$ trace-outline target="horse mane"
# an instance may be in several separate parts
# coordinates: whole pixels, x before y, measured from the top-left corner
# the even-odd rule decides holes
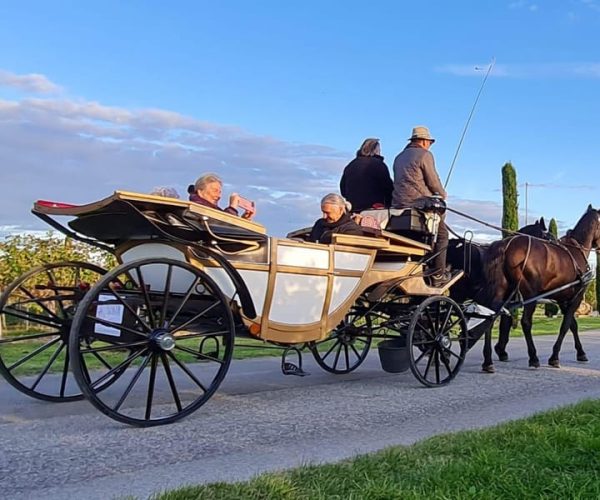
[[[584,243],[586,233],[589,234],[590,226],[593,224],[598,222],[598,213],[590,205],[587,210],[580,218],[572,230],[567,231],[565,238],[571,238],[582,244]]]

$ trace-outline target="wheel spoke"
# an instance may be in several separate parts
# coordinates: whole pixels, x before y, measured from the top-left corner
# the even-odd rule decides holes
[[[188,301],[192,294],[200,278],[196,277],[186,292],[182,300],[174,314],[172,316],[168,325],[172,324],[182,310],[184,306]]]
[[[460,356],[455,353],[455,352],[448,348],[444,348],[443,347],[444,351],[460,360],[461,358]]]
[[[206,332],[201,332],[193,334],[189,334],[179,335],[175,336],[176,340],[184,340],[202,337],[211,338],[221,336],[227,333],[230,330],[218,330],[220,331]]]
[[[151,327],[154,328],[156,327],[156,323],[154,318],[154,314],[147,289],[145,283],[140,267],[135,268],[138,277],[139,283],[140,288],[141,288],[144,299],[146,305],[148,317],[149,318]]]
[[[153,330],[142,317],[138,314],[136,310],[133,309],[129,303],[125,300],[109,286],[110,287],[106,287],[111,293],[133,316],[136,320],[140,322],[145,329],[149,332]]]
[[[349,353],[348,346],[347,344],[343,344],[344,350],[345,359],[346,365],[346,369],[349,370],[350,368]]]
[[[430,368],[432,364],[433,356],[433,350],[430,350],[429,352],[429,356],[428,361],[423,376],[426,380]]]
[[[440,370],[439,353],[437,349],[433,352],[435,368],[436,383],[439,384],[440,382]]]
[[[175,349],[177,349],[186,352],[195,356],[200,359],[203,359],[219,363],[223,365],[224,361],[213,357],[203,353],[198,352],[200,351],[195,351],[191,349],[184,346],[175,345]]]
[[[36,297],[35,294],[22,285],[20,285],[19,288],[21,290],[32,300],[31,304],[36,304],[43,308],[47,313],[61,323],[61,318],[57,315],[42,302],[44,301],[40,301],[40,298]]]
[[[145,338],[149,338],[146,334],[137,330],[132,329],[121,324],[112,322],[98,317],[97,316],[87,315],[86,318],[92,321],[94,321],[103,325],[111,327],[115,329],[124,331]]]
[[[53,322],[51,318],[30,312],[22,311],[15,309],[12,307],[6,307],[3,312],[8,315],[14,316],[16,318],[35,323],[52,328],[59,328],[62,326],[62,322]]]
[[[67,315],[66,311],[62,302],[62,298],[58,298],[61,296],[58,292],[58,287],[55,276],[51,269],[47,269],[46,272],[52,284],[54,289],[57,290],[57,295],[56,300],[62,314],[62,318],[66,319]]]
[[[154,390],[156,376],[157,360],[157,355],[153,353],[151,355],[152,361],[151,359],[150,373],[148,387],[148,391],[146,405],[145,420],[149,420],[151,415],[152,405]]]
[[[59,355],[65,345],[64,343],[61,343],[53,354],[30,388],[33,391],[48,371]]]
[[[5,339],[0,339],[0,344],[7,344],[19,342],[29,340],[47,337],[60,335],[60,331],[54,331],[50,332],[46,332],[42,333],[11,337],[3,338]]]
[[[216,301],[211,305],[209,306],[199,313],[187,321],[171,330],[171,334],[173,334],[183,329],[187,326],[195,321],[220,304],[220,301]],[[172,325],[172,320],[171,323]]]
[[[448,360],[444,352],[440,352],[439,355],[447,371],[449,376],[452,376],[452,370]],[[446,349],[443,350],[446,351]]]
[[[120,344],[112,344],[107,346],[93,347],[88,343],[88,348],[82,349],[81,348],[79,352],[82,354],[92,354],[100,352],[118,350],[122,350],[133,347],[137,347],[147,345],[149,341],[139,341],[135,342]]]
[[[160,324],[161,327],[165,328],[167,327],[166,322],[166,318],[167,308],[169,300],[171,279],[172,275],[172,265],[168,265],[167,274],[165,282],[165,291],[162,309],[161,311]]]
[[[421,360],[428,352],[429,351],[422,351],[421,353],[415,361],[414,364],[417,365]]]
[[[94,389],[102,383],[121,370],[125,370],[127,366],[131,364],[134,360],[148,352],[147,348],[132,354],[126,359],[118,365],[110,370],[90,384],[90,388]],[[88,373],[88,380],[90,380]],[[85,363],[82,364],[86,367]],[[87,372],[87,366],[86,369]]]
[[[350,346],[357,358],[360,360],[361,356],[357,350],[352,343]]]
[[[60,337],[58,337],[43,345],[39,347],[27,355],[17,361],[7,368],[9,372],[21,365],[42,352],[49,348],[61,340]]]
[[[61,378],[60,390],[59,393],[60,397],[64,397],[65,393],[67,379],[69,371],[69,348],[65,349],[65,355],[63,367],[63,372]]]
[[[177,358],[172,352],[168,351],[167,354],[188,376],[189,377],[200,387],[202,391],[206,393],[207,391],[203,384],[199,381],[197,377],[187,368],[188,367],[177,359]]]
[[[182,407],[180,399],[172,373],[168,359],[164,352],[161,352],[160,354],[167,378],[173,397],[176,406],[178,411],[182,411]]]
[[[333,368],[334,370],[337,369],[337,365],[339,360],[340,355],[342,346],[342,342],[340,340],[338,343],[338,348],[336,352],[335,360],[334,361]]]
[[[137,382],[140,376],[147,365],[151,357],[154,357],[150,354],[145,356],[144,360],[138,368],[116,405],[113,407],[113,411],[118,411],[121,406],[124,402],[133,388]]]
[[[453,310],[451,306],[449,306],[448,310],[442,323],[439,330],[442,334],[446,332],[447,331],[446,326],[452,314]]]
[[[334,349],[340,343],[339,339],[336,338],[334,343],[327,352],[321,359],[324,361]]]

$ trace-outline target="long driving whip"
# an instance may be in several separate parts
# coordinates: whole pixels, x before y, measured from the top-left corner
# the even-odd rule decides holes
[[[492,60],[485,75],[472,107],[459,141],[458,146],[453,158],[446,180],[444,184],[444,189],[447,186],[464,139],[478,102],[486,82],[490,74],[495,63],[495,58],[492,58]]]

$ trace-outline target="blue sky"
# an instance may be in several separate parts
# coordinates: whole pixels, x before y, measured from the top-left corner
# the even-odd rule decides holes
[[[320,215],[318,199],[337,188],[341,172],[365,137],[379,137],[388,166],[405,144],[413,125],[426,124],[438,140],[432,149],[443,181],[484,74],[474,67],[484,67],[495,57],[496,65],[484,89],[449,184],[450,205],[498,225],[501,216],[500,169],[507,160],[514,164],[520,185],[528,181],[528,217],[557,217],[561,232],[573,225],[589,203],[600,207],[596,186],[600,106],[600,0],[407,2],[303,1],[139,2],[3,2],[0,7],[0,174],[4,193],[0,208],[0,233],[45,228],[28,211],[37,198],[80,203],[97,200],[118,189],[146,192],[159,185],[174,186],[183,196],[186,185],[208,170],[220,173],[226,182],[225,192],[236,191],[258,201],[258,219],[275,236],[310,224]],[[452,226],[493,237],[486,228],[452,217]],[[525,209],[524,190],[521,186],[521,210]]]

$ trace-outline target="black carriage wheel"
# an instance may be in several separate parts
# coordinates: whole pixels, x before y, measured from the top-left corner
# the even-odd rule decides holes
[[[68,338],[76,308],[88,290],[107,271],[97,266],[87,263],[71,261],[44,265],[34,268],[11,283],[0,297],[0,312],[3,330],[0,340],[0,372],[13,387],[30,396],[42,400],[60,402],[77,400],[83,397],[69,369]]]
[[[368,305],[362,305],[364,301],[359,299],[345,317],[343,321],[332,331],[327,339],[321,342],[310,342],[309,347],[315,360],[321,368],[331,373],[338,374],[347,374],[358,368],[366,358],[369,352],[372,340],[371,333],[371,318],[366,314]]]
[[[171,423],[190,414],[210,399],[224,378],[232,358],[235,328],[229,300],[206,273],[185,262],[166,258],[149,258],[126,263],[111,271],[90,290],[82,302],[73,322],[69,348],[74,375],[85,397],[103,413],[120,422],[144,427]],[[98,389],[117,372],[122,376],[104,391]],[[110,364],[95,363],[96,354],[111,354]]]
[[[407,344],[409,351],[410,368],[416,378],[423,384],[430,387],[443,385],[449,383],[460,370],[468,349],[467,329],[465,318],[458,304],[448,297],[442,296],[432,296],[424,300],[414,312],[409,326]]]

